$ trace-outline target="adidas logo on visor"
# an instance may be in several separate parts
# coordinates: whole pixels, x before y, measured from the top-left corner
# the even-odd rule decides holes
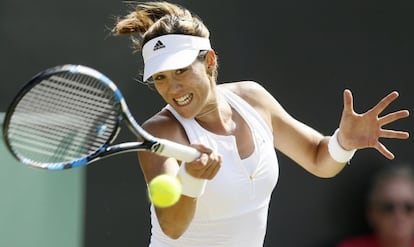
[[[162,48],[165,48],[165,46],[159,39],[154,46],[153,49],[153,51],[155,51]]]

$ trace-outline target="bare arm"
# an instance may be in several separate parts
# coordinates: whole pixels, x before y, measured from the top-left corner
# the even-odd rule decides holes
[[[271,117],[271,121],[274,137],[274,143],[275,147],[309,172],[319,177],[332,177],[339,173],[344,167],[346,163],[339,163],[332,159],[328,151],[329,136],[325,136],[313,128],[304,124],[291,116],[269,93],[265,92],[264,103],[271,105],[270,111]]]
[[[233,85],[229,84],[228,87],[247,101],[259,112],[268,123],[273,131],[275,148],[282,152],[308,171],[313,174],[320,177],[333,177],[342,170],[345,164],[333,160],[328,150],[328,143],[331,137],[323,135],[314,129],[297,120],[290,115],[286,111],[273,96],[257,83],[251,82],[242,82]],[[393,138],[404,139],[408,138],[408,133],[403,131],[384,130],[382,127],[387,124],[408,116],[408,111],[404,110],[391,113],[383,117],[378,116],[386,107],[398,97],[398,93],[394,92],[385,97],[374,107],[365,113],[361,114],[354,113],[352,99],[352,93],[348,90],[344,90],[344,107],[338,135],[338,143],[346,150],[366,148],[375,148],[382,154],[391,159],[395,156],[379,142],[379,138]]]
[[[169,237],[174,239],[178,238],[185,232],[193,218],[196,209],[197,199],[189,196],[181,195],[179,201],[171,207],[163,208],[155,207],[156,215],[162,230]],[[162,174],[176,175],[180,166],[179,162],[173,158],[167,158],[159,156],[149,152],[138,152],[138,158],[147,184],[155,177]],[[155,116],[143,125],[145,129],[156,136],[184,144],[189,145],[186,135],[177,121],[164,112]],[[203,154],[195,162],[188,163],[186,167],[189,174],[198,179],[210,179],[214,177],[220,167],[221,161],[221,157],[207,148],[201,145],[192,145],[196,148]]]

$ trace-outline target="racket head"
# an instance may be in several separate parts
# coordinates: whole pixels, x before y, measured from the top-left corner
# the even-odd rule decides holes
[[[109,78],[97,71],[85,66],[68,64],[50,68],[38,74],[25,84],[12,101],[6,113],[3,128],[3,137],[10,152],[22,163],[30,166],[52,170],[61,170],[85,165],[100,154],[116,137],[120,129],[120,123],[122,119],[122,108],[125,103],[122,95],[116,86]]]

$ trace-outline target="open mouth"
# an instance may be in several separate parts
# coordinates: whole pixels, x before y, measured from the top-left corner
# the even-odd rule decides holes
[[[193,97],[193,94],[190,93],[178,98],[175,98],[174,100],[178,105],[182,106],[190,103]]]

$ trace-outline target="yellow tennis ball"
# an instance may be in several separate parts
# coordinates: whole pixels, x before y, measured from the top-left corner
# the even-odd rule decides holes
[[[154,178],[150,181],[148,191],[149,189],[149,197],[151,201],[155,206],[160,207],[168,207],[174,205],[179,199],[181,195],[181,184],[179,180],[174,176],[163,174]]]

